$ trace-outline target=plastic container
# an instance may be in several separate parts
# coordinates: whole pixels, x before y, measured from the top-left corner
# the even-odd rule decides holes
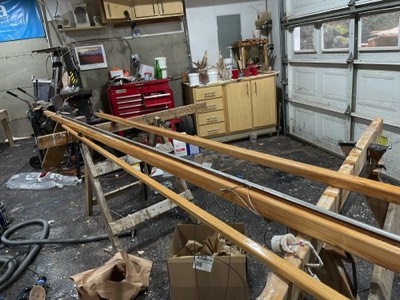
[[[162,75],[162,79],[164,79],[168,77],[167,71],[167,67],[161,67]]]
[[[199,78],[199,74],[197,73],[190,73],[189,75],[188,73],[190,84],[190,86],[196,86],[200,84]]]
[[[250,68],[247,68],[243,69],[243,76],[247,77],[250,76]]]
[[[257,66],[252,65],[251,67],[250,65],[250,71],[251,75],[257,75]]]
[[[237,79],[239,76],[239,70],[237,69],[232,69],[232,79]]]
[[[208,73],[208,77],[209,83],[210,83],[218,81],[218,71],[211,69],[213,70],[208,70],[207,75]]]
[[[156,57],[155,60],[158,61],[160,67],[162,68],[166,68],[167,66],[166,61],[166,57]]]
[[[233,59],[231,58],[227,58],[223,59],[223,61],[226,67],[226,69],[233,69]]]

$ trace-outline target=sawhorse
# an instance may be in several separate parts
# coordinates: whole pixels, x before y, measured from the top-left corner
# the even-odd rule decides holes
[[[12,146],[14,145],[14,142],[9,125],[9,117],[8,113],[6,109],[0,109],[0,119],[2,122],[6,137],[7,137],[9,145]]]
[[[92,215],[93,211],[93,205],[98,204],[103,217],[106,229],[111,241],[114,253],[123,249],[117,236],[122,232],[131,229],[143,222],[161,214],[177,206],[168,199],[163,200],[155,204],[117,220],[113,220],[108,206],[107,201],[124,193],[142,182],[137,181],[107,193],[104,192],[99,179],[101,176],[119,169],[115,163],[108,161],[96,164],[93,161],[89,148],[84,143],[81,146],[82,156],[85,163],[85,209],[87,215]],[[176,178],[179,184],[180,195],[189,200],[193,199],[191,192],[187,187],[186,182],[180,179]],[[124,160],[134,160],[129,162],[139,162],[131,157],[124,157]],[[96,201],[93,200],[95,195]]]

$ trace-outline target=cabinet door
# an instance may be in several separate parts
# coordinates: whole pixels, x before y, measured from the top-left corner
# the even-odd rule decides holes
[[[257,79],[251,81],[252,106],[253,122],[253,127],[259,127],[271,125],[276,124],[277,120],[276,111],[276,97],[275,76]]]
[[[250,81],[244,81],[226,85],[226,105],[228,120],[228,125],[229,133],[239,131],[246,130],[252,128],[252,119],[251,96],[251,88]]]
[[[142,18],[158,16],[159,13],[157,4],[156,0],[133,0],[134,12],[135,18]]]
[[[125,17],[124,12],[125,10],[132,14],[132,9],[131,0],[103,0],[103,3],[105,16],[107,20],[120,19],[124,19]]]
[[[183,15],[183,7],[182,0],[157,0],[158,2],[159,14],[162,15]]]

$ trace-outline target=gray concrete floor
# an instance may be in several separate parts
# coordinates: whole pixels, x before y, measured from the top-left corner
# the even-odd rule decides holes
[[[26,220],[40,218],[51,222],[50,238],[80,238],[105,233],[103,222],[99,209],[95,207],[93,216],[85,216],[83,203],[84,185],[52,189],[41,191],[7,189],[5,184],[10,177],[15,174],[34,171],[29,165],[29,158],[36,154],[33,138],[16,142],[16,146],[11,148],[4,144],[0,144],[0,198],[6,207],[6,211],[12,226]],[[21,277],[12,285],[0,293],[6,299],[16,299],[18,294],[25,288],[35,283],[37,277],[35,273],[47,277],[48,289],[48,299],[78,299],[74,284],[68,277],[85,270],[101,266],[112,257],[109,240],[100,242],[75,245],[45,245],[35,260]],[[167,251],[175,226],[180,223],[191,223],[191,218],[181,208],[176,208],[136,227],[136,236],[122,239],[122,243],[128,253],[152,260],[153,264],[150,281],[150,287],[139,295],[137,299],[170,299],[166,257]],[[324,189],[324,185],[292,175],[236,159],[209,151],[203,150],[200,154],[189,158],[199,162],[210,162],[214,168],[279,191],[311,203],[315,203]],[[245,222],[247,235],[262,245],[268,244],[273,235],[287,233],[287,227],[265,219],[199,188],[188,184],[195,198],[194,203],[226,222]],[[286,136],[259,137],[257,144],[245,140],[234,142],[234,145],[304,162],[335,170],[341,165],[342,159],[316,148]],[[148,200],[144,199],[142,191],[138,189],[108,203],[115,219],[163,199],[152,191],[148,192]],[[263,290],[270,269],[249,254],[248,259],[248,280],[250,299],[255,299]],[[352,194],[344,214],[362,221],[373,224],[370,211],[363,197]],[[367,299],[372,267],[370,263],[356,259],[358,292],[361,299]],[[102,186],[107,190],[119,185],[124,181],[133,181],[128,175],[121,171],[114,174],[105,176],[102,180]],[[27,252],[28,246],[8,247],[1,245],[0,255],[22,255]],[[28,239],[38,236],[40,229],[19,230],[18,237]],[[392,299],[398,299],[400,292],[400,278],[396,273],[393,287]],[[157,179],[167,185],[175,183],[172,179],[161,177]]]

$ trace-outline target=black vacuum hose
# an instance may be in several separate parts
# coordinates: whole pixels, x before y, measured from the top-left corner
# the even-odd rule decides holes
[[[22,262],[20,266],[18,266],[18,261],[12,257],[8,256],[0,256],[0,263],[7,264],[7,271],[0,276],[0,291],[2,291],[19,278],[26,269],[32,262],[42,248],[42,245],[49,244],[78,244],[106,240],[110,237],[107,234],[77,239],[72,238],[64,239],[47,239],[50,232],[50,226],[46,220],[40,219],[35,219],[22,222],[16,225],[10,227],[5,231],[1,237],[1,242],[6,245],[9,246],[34,245]],[[40,239],[32,240],[10,240],[9,237],[16,231],[24,227],[30,226],[32,225],[41,225],[43,229]],[[122,237],[131,236],[133,232],[126,232],[117,236]]]
[[[0,278],[0,291],[2,291],[22,275],[22,274],[31,263],[40,251],[42,247],[41,245],[36,245],[32,247],[32,248],[24,259],[19,267],[15,269],[11,276],[9,267],[7,272],[3,274]],[[7,237],[20,228],[25,227],[31,225],[42,225],[43,229],[41,236],[41,239],[46,239],[49,235],[50,227],[47,221],[40,219],[35,219],[33,220],[25,221],[21,223],[11,227],[4,232],[2,238],[3,240],[3,236]]]

